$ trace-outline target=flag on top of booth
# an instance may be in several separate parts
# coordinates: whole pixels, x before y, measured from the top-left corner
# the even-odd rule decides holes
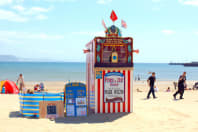
[[[107,29],[106,25],[104,21],[105,20],[102,20],[102,24],[105,29]]]
[[[123,20],[121,20],[121,25],[123,28],[127,28],[127,23]]]
[[[115,12],[114,11],[113,9],[110,16],[110,18],[113,22],[117,20],[118,18]]]

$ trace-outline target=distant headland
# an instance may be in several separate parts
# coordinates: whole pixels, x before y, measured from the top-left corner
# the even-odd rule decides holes
[[[17,56],[12,55],[0,55],[0,62],[16,62],[20,60],[16,57]]]

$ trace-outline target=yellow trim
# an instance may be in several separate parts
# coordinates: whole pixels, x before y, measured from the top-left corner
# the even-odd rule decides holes
[[[28,110],[34,111],[38,111],[40,109],[23,109],[21,110],[25,110],[30,111]]]
[[[20,105],[23,106],[40,106],[38,105]]]
[[[61,96],[57,97],[43,97],[46,98],[61,98]]]
[[[40,113],[23,113],[23,115],[38,115]]]
[[[61,98],[61,96],[51,97],[45,97],[47,96],[43,97],[44,96],[39,97],[29,96],[20,96],[23,98]]]
[[[23,102],[39,102],[41,101],[37,101],[27,100],[23,100]]]
[[[29,96],[19,96],[22,98],[43,98],[43,96],[39,97]]]

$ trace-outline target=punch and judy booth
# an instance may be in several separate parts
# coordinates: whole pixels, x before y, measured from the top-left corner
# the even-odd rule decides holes
[[[99,113],[110,113],[129,112],[133,112],[133,89],[132,91],[133,85],[132,81],[133,79],[133,52],[135,52],[133,49],[133,38],[129,37],[122,37],[120,29],[114,25],[113,25],[105,30],[106,36],[104,37],[96,37],[86,45],[86,50],[83,51],[86,53],[86,66],[87,76],[86,81],[87,79],[88,95],[88,104],[90,112]]]

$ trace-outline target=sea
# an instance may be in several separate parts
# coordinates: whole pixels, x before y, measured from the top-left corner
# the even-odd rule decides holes
[[[22,73],[25,81],[85,81],[86,79],[86,63],[80,62],[0,62],[0,80],[9,80],[16,81],[20,73]],[[146,80],[150,76],[150,72],[155,72],[157,80],[162,80],[166,81],[173,80],[178,80],[178,78],[185,70],[187,73],[187,79],[190,80],[198,80],[198,67],[185,67],[181,65],[170,65],[166,63],[135,63],[134,66],[134,70],[133,77],[134,75],[134,80],[139,78],[141,80]]]

